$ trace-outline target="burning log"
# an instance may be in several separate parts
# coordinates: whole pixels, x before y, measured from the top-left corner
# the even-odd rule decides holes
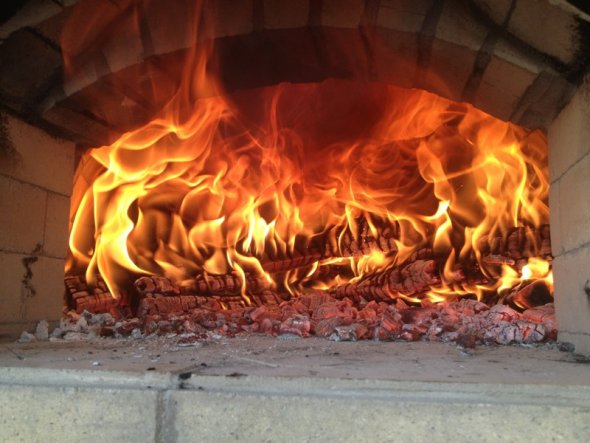
[[[378,250],[384,253],[397,253],[397,247],[395,240],[400,238],[400,229],[398,223],[392,223],[384,226],[380,225],[375,226],[375,236],[371,231],[367,221],[364,217],[357,220],[357,234],[355,237],[348,228],[343,232],[340,230],[336,232],[336,238],[340,238],[340,242],[328,242],[322,237],[324,243],[320,249],[325,251],[323,258],[357,256],[370,254],[371,251]]]
[[[350,297],[356,301],[363,299],[389,302],[394,294],[399,293],[410,296],[423,294],[432,286],[440,283],[439,262],[429,247],[417,251],[404,263],[366,277],[361,281],[335,288],[332,292],[336,298]],[[378,228],[377,237],[371,236],[366,220],[360,219],[357,239],[347,230],[341,237],[339,250],[325,236],[317,239],[310,249],[315,251],[303,256],[264,263],[267,272],[279,272],[309,265],[320,259],[336,256],[364,254],[376,249],[389,253],[396,253],[395,240],[400,231],[396,225]],[[148,296],[213,295],[226,297],[239,295],[243,284],[237,273],[232,272],[225,275],[202,274],[179,284],[165,277],[155,276],[143,276],[136,280],[134,287],[140,298]],[[515,228],[505,239],[499,236],[480,238],[479,245],[483,254],[482,263],[489,265],[501,265],[518,266],[522,259],[536,250],[540,254],[546,256],[550,254],[549,228],[545,225],[537,229],[526,227]],[[82,276],[68,276],[66,280],[69,304],[77,311],[107,312],[121,303],[109,294],[103,280],[98,275],[96,287],[90,289]],[[246,274],[246,290],[254,305],[279,303],[283,300],[271,291],[273,284],[263,277]],[[512,294],[509,298],[525,299],[534,288],[524,287],[520,293]],[[470,273],[470,283],[488,283],[484,276]],[[457,272],[458,281],[467,280],[466,276]]]
[[[556,338],[555,319],[552,305],[528,309],[522,315],[507,305],[496,305],[491,308],[480,302],[466,299],[434,305],[425,301],[419,307],[406,305],[396,294],[402,294],[420,299],[430,288],[440,285],[443,260],[430,248],[423,248],[414,252],[405,262],[366,276],[361,280],[334,288],[328,292],[316,291],[292,299],[277,293],[266,278],[246,273],[245,295],[241,277],[234,272],[223,275],[201,274],[180,283],[158,276],[141,276],[133,284],[137,301],[136,318],[128,318],[117,327],[105,326],[105,335],[147,334],[186,331],[193,334],[189,341],[206,339],[208,330],[225,336],[243,332],[273,334],[292,334],[303,337],[313,334],[333,340],[348,341],[370,338],[381,340],[419,340],[452,341],[469,348],[479,343],[533,343]],[[506,238],[494,237],[485,241],[481,263],[490,266],[508,266],[519,268],[535,248],[550,252],[548,229],[543,227],[538,230],[520,228],[513,231]],[[329,254],[366,254],[378,247],[384,252],[393,236],[383,243],[383,237],[373,238],[365,233],[355,239],[348,233],[342,234],[338,250],[327,239],[322,254],[316,251],[299,257],[275,261],[265,266],[278,272],[308,265]],[[112,297],[102,279],[98,277],[95,287],[90,287],[83,277],[69,277],[65,281],[70,306],[77,312],[108,312],[125,307],[125,303]],[[505,301],[521,308],[535,305],[546,300],[538,295],[548,293],[543,281],[524,281],[503,296]],[[467,262],[465,271],[458,269],[455,273],[455,282],[489,283],[473,262],[472,268]]]
[[[364,325],[360,323],[354,323],[350,325],[340,326],[340,325],[335,327],[333,332],[328,338],[333,341],[356,341],[364,338],[368,336],[369,328]]]
[[[484,332],[483,337],[485,341],[504,345],[512,343],[520,343],[527,344],[540,342],[544,340],[546,336],[546,332],[543,325],[523,320],[518,320],[513,323],[505,322],[501,322],[494,325]]]
[[[316,252],[310,252],[309,254],[297,257],[284,259],[283,260],[267,261],[262,263],[262,268],[267,272],[272,274],[275,273],[279,273],[303,267],[311,266],[315,262],[319,260],[324,258],[320,253]]]
[[[135,289],[140,296],[144,297],[150,294],[159,294],[165,296],[172,296],[181,294],[180,287],[174,282],[167,277],[153,276],[144,276],[137,279],[134,283]]]
[[[224,275],[215,275],[204,273],[183,282],[180,286],[180,292],[184,294],[211,295],[239,295],[242,290],[243,283],[236,272],[232,272]],[[245,283],[247,292],[254,294],[271,290],[273,285],[265,278],[261,276],[255,276],[251,274],[246,274],[246,279]]]
[[[222,275],[200,274],[193,278],[184,281],[180,283],[175,282],[167,277],[153,276],[144,276],[137,279],[134,284],[136,292],[140,298],[149,297],[173,297],[181,295],[218,296],[228,297],[240,295],[243,286],[235,272]],[[250,274],[246,274],[246,288],[248,292],[248,297],[256,300],[255,304],[277,304],[277,299],[276,294],[271,289],[271,284],[264,277],[257,277]]]
[[[275,292],[270,291],[266,291],[260,294],[252,295],[249,301],[241,296],[209,296],[187,295],[170,296],[154,295],[151,294],[142,298],[139,302],[137,310],[137,316],[142,317],[149,315],[164,314],[169,315],[173,314],[180,315],[196,309],[207,309],[213,311],[217,311],[243,309],[250,305],[258,307],[263,306],[271,308],[276,307],[283,301]]]
[[[514,259],[502,255],[494,254],[488,254],[482,258],[482,263],[489,265],[505,265],[514,266],[516,263]]]
[[[136,312],[137,316],[182,314],[195,309],[209,309],[215,311],[221,311],[225,309],[240,309],[251,305],[256,306],[276,307],[285,300],[278,293],[259,284],[256,288],[263,288],[260,292],[247,294],[246,299],[236,291],[235,276],[208,276],[199,276],[192,280],[179,284],[166,277],[152,276],[143,276],[138,278],[133,285],[138,298]],[[67,276],[64,280],[67,291],[67,297],[68,305],[79,314],[85,311],[93,313],[110,313],[120,317],[130,313],[127,302],[116,299],[108,292],[104,280],[98,275],[96,287],[92,288],[88,285],[84,276]],[[208,286],[201,284],[206,278]],[[254,276],[247,281],[255,281]],[[264,279],[255,279],[259,281]]]
[[[75,298],[73,307],[77,313],[82,313],[86,311],[94,313],[103,313],[112,312],[113,309],[119,306],[118,300],[113,298],[111,294],[107,293],[100,294],[90,295]]]
[[[400,232],[398,224],[392,224],[388,226],[377,226],[377,237],[372,235],[365,219],[358,219],[358,234],[355,239],[348,229],[340,236],[342,230],[336,232],[340,242],[329,241],[327,235],[316,237],[303,255],[297,257],[263,262],[263,269],[270,273],[277,273],[308,266],[319,260],[338,257],[357,257],[363,255],[367,255],[376,250],[388,254],[397,254],[397,246],[395,241],[399,239]],[[519,259],[535,256],[546,257],[551,257],[551,246],[549,228],[548,224],[538,228],[526,227],[520,227],[514,228],[505,239],[499,233],[492,237],[482,236],[478,242],[478,247],[483,256],[482,262],[491,265],[498,265],[507,264],[513,267]],[[432,258],[432,251],[428,248],[423,248],[414,253],[414,260],[421,256],[425,258]]]
[[[90,287],[83,276],[67,276],[64,280],[66,288],[66,296],[68,305],[78,313],[80,314],[85,311],[96,313],[107,313],[117,309],[120,305],[120,300],[114,298],[109,292],[103,279],[97,275],[95,287]]]
[[[306,250],[301,253],[302,255],[291,258],[268,260],[262,262],[262,268],[270,274],[284,272],[303,267],[311,266],[314,262],[331,258],[350,257],[356,257],[369,254],[373,251],[380,251],[386,254],[397,254],[397,246],[394,240],[399,239],[399,226],[394,223],[387,226],[376,226],[376,237],[372,234],[365,218],[358,218],[357,223],[357,235],[353,236],[350,230],[341,228],[334,231],[327,230],[328,234],[314,237]],[[330,239],[329,233],[334,234],[334,239]]]
[[[539,305],[543,305],[552,301],[550,289],[544,281],[527,280],[522,282],[518,285],[502,294],[501,295],[504,302],[521,309],[530,308]]]
[[[547,257],[551,257],[551,245],[549,225],[543,225],[536,228],[528,226],[514,228],[505,238],[497,233],[493,236],[484,235],[478,241],[478,248],[483,256],[494,256],[503,257],[509,260],[517,260],[536,256]]]
[[[411,257],[403,263],[365,277],[361,280],[334,288],[331,292],[337,298],[349,297],[356,301],[360,299],[380,301],[389,301],[398,293],[408,296],[420,296],[434,286],[440,284],[441,280],[439,272],[441,265],[441,258],[436,256],[431,248],[423,248],[413,253]],[[550,255],[550,242],[548,226],[543,226],[537,229],[526,227],[520,227],[515,229],[510,233],[505,241],[499,236],[490,238],[484,237],[479,242],[483,253],[482,264],[499,265],[518,266],[523,257],[535,256],[535,251],[546,256]],[[455,282],[467,282],[471,284],[484,284],[489,283],[489,279],[475,269],[467,275],[460,270],[455,273]],[[533,285],[529,288],[524,287],[521,293],[514,294],[512,298],[527,299],[538,286]],[[538,247],[534,247],[531,239],[533,239]]]
[[[166,334],[171,332],[192,334],[189,341],[207,340],[209,336],[206,331],[228,336],[243,332],[276,335],[288,334],[305,337],[311,334],[339,341],[350,341],[372,338],[379,340],[401,340],[410,341],[423,340],[453,342],[464,347],[472,347],[482,343],[504,344],[515,343],[535,343],[555,338],[555,321],[553,305],[549,304],[529,309],[521,314],[507,305],[498,304],[490,307],[478,301],[469,299],[434,304],[424,301],[421,306],[409,306],[400,299],[387,303],[373,301],[361,305],[347,298],[340,300],[327,293],[315,292],[277,304],[246,307],[244,299],[238,296],[148,295],[140,300],[136,317],[126,319],[113,324],[105,325],[105,334],[111,335]],[[83,318],[75,313],[74,318]]]
[[[555,311],[553,303],[548,303],[546,304],[528,309],[523,312],[522,317],[525,320],[543,325],[545,329],[548,339],[557,339],[557,326],[555,316]]]
[[[271,290],[266,290],[258,293],[249,294],[248,297],[252,306],[265,306],[271,308],[278,306],[288,298],[287,296],[282,296],[278,292]]]
[[[149,315],[164,314],[169,314],[186,312],[199,307],[205,302],[202,297],[182,295],[184,296],[158,297],[148,296],[140,300],[137,310],[137,317],[145,317]]]
[[[271,284],[265,278],[246,274],[246,297],[241,297],[242,283],[238,275],[234,272],[224,275],[202,274],[179,284],[165,277],[153,276],[142,276],[135,281],[134,287],[139,299],[137,310],[139,316],[189,312],[194,309],[240,309],[250,306],[277,306],[287,299],[271,289]],[[348,315],[331,315],[325,310],[341,308],[326,305],[326,297],[341,300],[349,298],[356,304],[372,301],[391,303],[396,293],[419,298],[433,286],[440,284],[439,260],[430,248],[424,248],[415,252],[406,262],[367,276],[360,281],[336,287],[327,294],[319,292],[302,296],[298,303],[303,306],[298,312],[314,312],[313,325],[321,335],[331,335],[343,322],[332,318],[348,318]],[[546,250],[549,244],[548,228],[542,227],[537,231],[527,228],[520,228],[513,231],[504,242],[497,236],[488,242],[487,255],[483,256],[482,262],[491,265],[516,265],[516,257],[524,257],[526,249],[531,247],[531,238],[538,239]],[[68,292],[68,303],[76,312],[111,312],[120,306],[121,302],[111,296],[103,280],[99,276],[95,287],[90,288],[82,276],[68,276],[65,281]],[[527,303],[532,294],[539,294],[538,283],[522,284],[506,296],[506,302],[517,301],[519,306],[531,306],[537,303]],[[350,246],[345,252],[355,253],[362,243],[371,248],[376,244],[366,233],[358,237],[359,242],[354,243],[351,236],[343,235],[343,243]],[[399,322],[384,315],[377,336],[400,334]],[[318,255],[314,254],[311,259],[303,257],[289,261],[287,266],[296,266],[316,260]],[[488,283],[484,276],[471,273],[469,283]],[[403,332],[410,337],[422,335],[425,331],[407,328]],[[457,271],[457,279],[466,281],[468,277]],[[274,269],[283,269],[286,265],[281,261]],[[548,324],[548,330],[555,330],[554,325]],[[350,321],[344,321],[344,325],[351,325]]]
[[[413,259],[427,255],[429,250],[422,250],[414,254],[412,258],[400,265],[392,266],[384,271],[372,274],[360,281],[337,287],[330,292],[338,299],[348,297],[356,301],[360,299],[390,302],[398,292],[407,295],[412,295],[424,292],[432,286],[440,283],[440,279],[437,260],[431,259]]]
[[[309,333],[311,329],[311,325],[309,317],[302,315],[296,315],[296,316],[288,318],[281,323],[279,330],[280,334],[290,334],[297,335],[303,337],[309,336]]]

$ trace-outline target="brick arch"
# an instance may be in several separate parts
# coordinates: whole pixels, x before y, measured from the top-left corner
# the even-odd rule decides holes
[[[454,0],[437,1],[361,0],[216,0],[214,34],[199,37],[215,39],[222,81],[231,90],[271,85],[284,81],[312,82],[330,78],[347,78],[363,81],[377,81],[400,86],[421,88],[457,101],[466,101],[499,118],[532,127],[545,127],[569,99],[574,87],[558,70],[566,65],[568,54],[563,54],[564,61],[553,56],[546,56],[506,34],[507,24],[516,12],[509,1],[494,7],[495,22],[482,20],[465,2]],[[194,44],[189,33],[178,31],[186,28],[187,11],[175,3],[153,0],[141,12],[138,25],[123,37],[115,35],[106,39],[77,74],[53,85],[45,95],[36,97],[24,109],[33,112],[44,122],[62,129],[71,138],[91,144],[104,141],[150,117],[145,105],[160,97],[151,97],[151,80],[165,84],[175,75],[174,62]],[[108,102],[110,107],[121,112],[110,112],[107,119],[94,109],[97,96]]]

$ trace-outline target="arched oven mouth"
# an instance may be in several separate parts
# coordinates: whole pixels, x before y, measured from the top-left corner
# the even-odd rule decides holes
[[[179,333],[198,341],[210,335],[262,332],[272,334],[319,335],[337,340],[380,339],[459,341],[464,344],[554,341],[557,332],[553,303],[553,256],[549,211],[550,187],[547,129],[576,94],[587,69],[585,11],[568,2],[548,3],[533,11],[517,2],[418,2],[352,1],[344,7],[330,0],[288,3],[256,1],[180,2],[172,6],[159,1],[81,2],[30,15],[25,7],[7,22],[2,50],[17,63],[26,64],[18,55],[19,45],[47,46],[47,70],[22,79],[32,87],[22,94],[10,84],[18,79],[6,69],[4,102],[9,111],[45,130],[77,142],[67,253],[48,253],[46,225],[37,249],[11,245],[34,270],[35,256],[66,261],[66,312],[61,337],[98,315],[102,335]],[[37,288],[24,277],[22,306],[33,298]],[[535,18],[556,33],[550,39],[533,31]],[[17,145],[7,156],[18,157]]]
[[[486,441],[491,439],[587,441],[590,420],[588,357],[590,353],[590,200],[586,197],[590,182],[590,9],[580,0],[5,0],[0,15],[0,441],[236,441]]]

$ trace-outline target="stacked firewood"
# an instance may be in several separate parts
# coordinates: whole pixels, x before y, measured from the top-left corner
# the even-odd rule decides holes
[[[87,282],[85,276],[66,276],[64,280],[68,296],[69,306],[79,313],[86,311],[97,313],[103,313],[108,312],[119,306],[119,301],[112,296],[101,276],[96,276],[96,284],[91,287]]]
[[[221,334],[230,335],[242,332],[262,332],[270,334],[318,335],[336,340],[354,340],[363,338],[416,340],[421,339],[455,341],[467,346],[482,342],[508,343],[513,342],[525,343],[542,341],[555,336],[555,321],[551,304],[533,308],[520,313],[505,305],[493,306],[467,299],[432,305],[425,299],[417,306],[408,306],[395,295],[401,294],[419,299],[433,287],[440,285],[443,260],[430,248],[423,248],[416,251],[405,261],[369,275],[358,281],[333,288],[327,292],[313,291],[296,298],[290,298],[285,291],[279,291],[264,277],[246,273],[245,282],[234,272],[223,275],[201,274],[178,283],[162,276],[140,276],[130,290],[128,300],[114,300],[100,276],[91,288],[80,275],[66,277],[69,306],[77,312],[108,312],[118,314],[123,325],[119,333],[138,328],[145,334],[175,332],[216,331]],[[340,235],[338,244],[325,238],[312,240],[308,252],[294,257],[263,262],[264,269],[271,274],[278,274],[301,267],[308,267],[316,261],[330,257],[363,255],[377,249],[387,254],[395,254],[395,239],[399,232],[394,228],[379,228],[375,237],[364,224],[359,226],[359,235],[354,238],[348,231]],[[519,271],[531,255],[550,258],[551,250],[548,226],[539,228],[516,228],[506,237],[494,236],[480,239],[481,262],[487,266],[508,265]],[[455,271],[455,281],[465,283],[489,283],[489,278],[481,271],[474,257],[465,264],[460,264]],[[535,288],[533,283],[520,285],[510,297],[525,300]],[[133,317],[119,308],[132,306]]]
[[[356,301],[363,300],[387,301],[399,294],[420,298],[434,286],[440,285],[441,279],[440,272],[444,265],[445,257],[437,256],[432,248],[424,248],[416,251],[404,262],[367,276],[359,281],[337,287],[331,291],[336,298],[348,297]],[[527,263],[527,259],[534,256],[551,260],[551,246],[548,225],[537,229],[523,227],[515,228],[505,239],[500,236],[481,238],[479,242],[480,251],[482,255],[481,262],[488,267],[507,265],[519,272]],[[454,271],[454,283],[461,284],[467,283],[471,285],[491,283],[490,276],[484,275],[474,255],[463,266],[459,265]],[[537,289],[532,281],[517,288],[517,292],[508,296],[513,299],[526,299],[533,290]]]
[[[201,274],[180,283],[175,283],[164,277],[153,276],[147,277],[140,277],[134,285],[136,298],[143,310],[146,304],[154,306],[153,298],[163,299],[157,303],[163,309],[165,304],[170,305],[169,312],[183,304],[179,300],[173,301],[170,297],[178,296],[204,296],[217,298],[223,305],[258,305],[272,303],[285,298],[272,290],[273,286],[265,277],[250,274],[246,274],[245,286],[247,293],[245,297],[241,296],[243,283],[235,271],[225,275]],[[355,238],[349,230],[342,232],[338,230],[313,239],[303,252],[295,252],[292,257],[284,257],[263,260],[262,265],[265,271],[272,275],[276,275],[300,268],[309,267],[317,261],[337,257],[359,256],[377,250],[390,254],[396,254],[395,238],[399,236],[399,229],[396,224],[386,227],[377,227],[377,237],[371,234],[368,224],[363,218],[358,221],[358,234]],[[108,291],[101,277],[97,276],[97,285],[91,288],[87,285],[84,276],[67,276],[66,283],[69,305],[78,312],[86,310],[90,312],[107,312],[119,304]],[[185,297],[184,304],[190,300]]]
[[[272,291],[269,283],[264,278],[247,277],[247,283],[253,286],[250,295],[242,296],[240,292],[242,286],[237,275],[233,273],[226,275],[216,275],[202,274],[193,279],[186,280],[179,284],[165,277],[153,276],[147,276],[141,277],[135,281],[134,287],[139,300],[137,312],[140,317],[147,315],[185,312],[200,306],[207,306],[221,310],[241,308],[247,305],[265,305],[270,306],[277,305],[283,301],[276,292]]]
[[[348,298],[336,299],[326,292],[314,292],[276,304],[263,304],[259,306],[222,306],[223,301],[217,297],[173,295],[156,297],[150,296],[145,299],[160,301],[168,299],[169,303],[149,303],[133,317],[115,320],[110,317],[100,317],[108,322],[103,325],[92,319],[92,314],[83,313],[90,319],[84,322],[95,326],[95,335],[140,337],[146,335],[176,334],[183,345],[217,336],[230,336],[247,333],[261,333],[274,336],[305,337],[313,335],[336,341],[352,341],[366,339],[385,341],[397,340],[414,341],[419,340],[453,342],[464,347],[472,347],[482,343],[504,344],[517,343],[537,343],[556,338],[556,329],[553,305],[549,304],[529,309],[520,313],[506,305],[498,304],[491,307],[483,303],[470,299],[434,304],[424,301],[418,306],[410,306],[400,299],[390,303],[372,301],[358,307]]]

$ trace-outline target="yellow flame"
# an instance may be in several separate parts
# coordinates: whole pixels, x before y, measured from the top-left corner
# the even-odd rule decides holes
[[[375,83],[356,83],[332,80],[316,84],[287,84],[229,95],[222,90],[214,73],[210,47],[199,39],[186,58],[179,88],[155,118],[144,125],[126,133],[110,145],[94,149],[82,160],[74,191],[68,272],[84,270],[89,278],[101,273],[115,297],[132,274],[164,274],[180,280],[202,272],[221,274],[234,270],[242,283],[241,293],[248,302],[247,275],[254,274],[296,295],[306,286],[329,288],[403,262],[421,247],[432,246],[436,254],[444,258],[440,285],[427,294],[433,302],[461,295],[476,294],[480,299],[488,289],[503,290],[530,278],[551,281],[550,264],[535,256],[540,246],[531,241],[528,264],[521,269],[485,265],[481,250],[482,239],[505,238],[513,227],[548,223],[546,145],[543,134],[500,121],[466,104],[454,103],[423,91],[402,89]],[[316,241],[340,257],[323,256],[306,267],[275,274],[266,273],[263,263],[289,260],[309,253]],[[459,265],[474,256],[483,274],[499,281],[496,285],[463,284],[456,278]],[[382,229],[396,229],[395,252],[378,248]],[[321,282],[318,277],[327,266],[339,266],[347,271]],[[209,23],[200,2],[196,2],[194,27]],[[361,245],[373,236],[374,244],[369,251]],[[394,294],[413,302],[414,296]]]

